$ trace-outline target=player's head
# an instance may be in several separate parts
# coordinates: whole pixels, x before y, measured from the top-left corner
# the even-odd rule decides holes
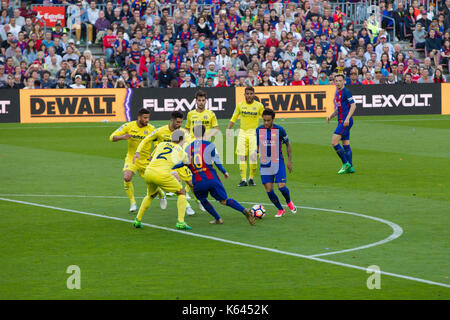
[[[173,143],[180,144],[184,139],[184,131],[182,130],[177,129],[172,133],[171,140]]]
[[[179,129],[181,127],[184,116],[184,115],[182,112],[178,111],[174,111],[171,113],[171,117],[170,124],[171,122],[171,127],[175,130]]]
[[[255,91],[253,87],[246,87],[245,90],[245,97],[247,104],[252,104],[255,96]]]
[[[335,83],[337,88],[340,89],[342,89],[344,87],[345,83],[345,76],[342,74],[336,74],[334,80]]]
[[[195,95],[196,100],[197,108],[203,110],[206,106],[207,96],[206,92],[202,91],[203,90],[198,90]]]
[[[141,108],[138,112],[137,121],[140,126],[147,126],[148,124],[150,115],[150,111],[149,110],[145,108]]]
[[[193,131],[194,137],[199,140],[201,140],[204,136],[206,131],[206,127],[203,125],[196,125],[195,127],[194,125]]]
[[[272,128],[275,117],[275,113],[272,109],[266,108],[263,112],[262,114],[264,125],[265,128],[268,129]]]

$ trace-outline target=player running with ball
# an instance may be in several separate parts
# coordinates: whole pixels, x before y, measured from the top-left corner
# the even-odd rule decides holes
[[[257,145],[257,151],[260,156],[260,173],[262,181],[271,202],[277,207],[278,212],[274,217],[281,217],[285,215],[285,211],[273,189],[273,182],[277,183],[279,189],[285,199],[288,206],[292,213],[296,213],[297,209],[291,199],[289,190],[286,185],[286,172],[284,160],[282,152],[282,144],[286,144],[288,157],[288,161],[287,166],[290,174],[292,171],[292,148],[285,130],[281,126],[274,124],[275,112],[271,109],[266,108],[262,114],[264,124],[256,129]]]

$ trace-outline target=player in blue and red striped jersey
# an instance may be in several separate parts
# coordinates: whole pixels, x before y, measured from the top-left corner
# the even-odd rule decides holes
[[[353,163],[352,162],[352,151],[350,147],[350,130],[353,125],[353,120],[352,116],[356,108],[356,105],[351,93],[345,86],[345,77],[342,73],[335,76],[336,91],[334,99],[335,110],[331,115],[327,117],[328,124],[333,117],[337,116],[338,120],[338,125],[332,137],[332,145],[343,163],[342,167],[338,172],[338,174],[349,173],[354,173]],[[339,144],[341,139],[343,147]]]
[[[288,160],[287,166],[290,173],[292,172],[292,148],[284,128],[278,125],[274,124],[275,112],[271,109],[266,108],[262,114],[264,124],[260,126],[256,129],[257,143],[257,151],[260,155],[260,173],[262,181],[271,202],[277,207],[278,212],[274,217],[280,217],[285,215],[285,211],[273,189],[273,184],[277,183],[279,189],[285,199],[288,206],[292,213],[296,213],[297,209],[291,199],[289,190],[286,185],[286,170],[282,150],[282,144],[286,144],[287,148]]]
[[[206,130],[205,126],[201,125],[193,126],[193,132],[195,139],[192,143],[187,146],[185,150],[188,156],[189,161],[187,165],[193,174],[192,181],[194,186],[193,191],[198,200],[200,201],[205,210],[209,212],[216,220],[210,221],[211,224],[223,224],[223,220],[211,204],[207,199],[209,194],[223,205],[226,205],[242,213],[247,219],[252,226],[256,221],[250,210],[245,208],[235,200],[228,197],[225,189],[213,167],[213,162],[222,173],[226,179],[230,176],[222,165],[218,154],[215,145],[209,141],[203,140]],[[175,169],[182,167],[185,163],[179,163],[172,168]]]

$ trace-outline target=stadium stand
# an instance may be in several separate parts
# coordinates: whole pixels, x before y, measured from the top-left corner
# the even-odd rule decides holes
[[[217,1],[213,0],[191,1],[120,0],[108,1],[68,1],[64,0],[18,1],[1,1],[0,28],[0,88],[36,88],[193,87],[197,86],[216,87],[255,85],[262,86],[332,84],[336,73],[345,73],[348,84],[396,83],[413,82],[445,82],[449,74],[450,38],[450,0],[399,0],[389,1],[369,0],[333,1],[319,0],[287,1]],[[52,26],[38,8],[63,7],[64,16]],[[428,77],[423,78],[424,70],[428,71]]]

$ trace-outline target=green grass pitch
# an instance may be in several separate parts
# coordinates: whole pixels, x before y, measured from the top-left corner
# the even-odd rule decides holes
[[[134,229],[131,222],[135,216],[128,213],[129,203],[123,190],[122,169],[126,148],[126,142],[109,143],[108,136],[120,123],[34,124],[0,124],[0,299],[336,299],[450,299],[450,116],[428,116],[356,117],[351,138],[355,175],[337,175],[341,164],[330,144],[335,122],[328,125],[324,119],[276,119],[276,123],[285,127],[293,147],[294,170],[288,177],[288,186],[299,211],[278,219],[257,175],[257,187],[238,188],[239,178],[238,165],[225,164],[231,178],[222,180],[230,196],[248,207],[255,203],[265,204],[267,215],[252,228],[241,214],[216,202],[212,203],[223,217],[224,225],[209,225],[211,217],[191,201],[196,214],[185,219],[193,228],[189,235],[175,231],[176,201],[170,199],[167,210],[163,211],[156,200],[143,217],[144,229]],[[81,290],[69,290],[66,283],[69,275],[66,271],[69,265],[78,265],[81,271]],[[381,270],[381,289],[368,290],[366,281],[371,275],[365,268],[376,264]],[[133,180],[139,203],[145,193],[144,180],[136,176]],[[229,120],[219,120],[222,132]],[[158,127],[168,122],[150,122]]]

